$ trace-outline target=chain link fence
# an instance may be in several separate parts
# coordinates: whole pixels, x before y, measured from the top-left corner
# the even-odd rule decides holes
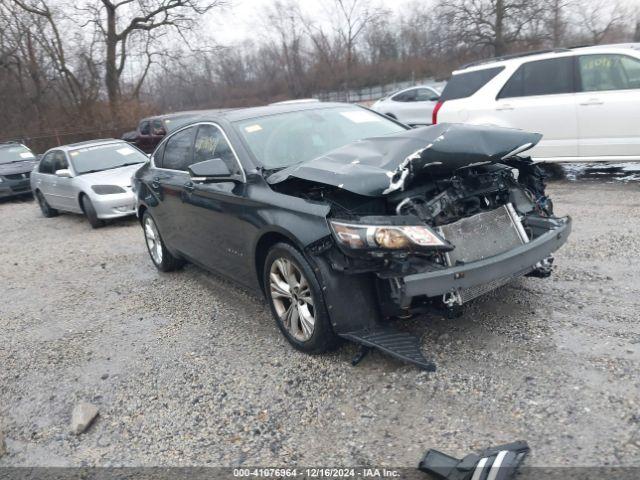
[[[432,78],[423,78],[423,79],[389,83],[388,84],[347,90],[324,92],[319,92],[311,96],[321,101],[334,102],[361,103],[368,103],[373,102],[394,92],[418,85],[426,85],[433,86],[439,89],[444,88],[445,82],[439,82]]]

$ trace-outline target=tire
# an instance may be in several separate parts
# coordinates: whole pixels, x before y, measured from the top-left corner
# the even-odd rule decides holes
[[[144,212],[142,219],[142,226],[148,251],[152,261],[158,270],[165,272],[175,271],[184,265],[184,260],[176,257],[170,253],[160,235],[154,219],[148,212]]]
[[[104,221],[99,219],[96,212],[94,207],[89,197],[83,194],[81,198],[81,202],[83,210],[91,226],[95,229],[104,226]]]
[[[277,325],[294,348],[307,353],[322,353],[332,349],[338,344],[338,338],[333,331],[320,285],[309,263],[299,251],[287,243],[278,243],[269,250],[265,260],[263,276],[266,297]]]
[[[49,218],[56,216],[60,213],[55,208],[50,207],[43,194],[38,190],[35,192],[35,196],[40,208],[42,213],[44,217]]]

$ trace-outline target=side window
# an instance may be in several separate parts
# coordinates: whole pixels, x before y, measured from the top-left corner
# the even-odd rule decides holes
[[[50,174],[54,173],[53,167],[54,169],[54,156],[55,152],[49,152],[42,158],[39,165],[39,170],[38,168],[39,173]]]
[[[148,121],[142,121],[139,126],[140,134],[143,135],[149,135],[150,133],[150,122]]]
[[[418,91],[417,92],[415,101],[432,101],[438,98],[437,94],[431,90],[426,88],[420,88],[416,90]]]
[[[524,96],[547,95],[554,94],[569,93],[574,92],[573,57],[562,57],[525,63],[519,67],[506,84],[498,95],[498,98],[506,98]]]
[[[161,120],[157,119],[153,120],[151,125],[152,129],[154,135],[160,135],[164,134],[164,127]]]
[[[633,89],[640,88],[640,59],[633,57],[623,55],[620,60],[628,82],[628,88]]]
[[[162,168],[177,170],[182,170],[186,171],[188,166],[193,163],[192,146],[195,127],[190,127],[175,134],[167,140],[164,150],[162,162]]]
[[[582,91],[595,91],[618,90],[640,88],[640,60],[628,56],[611,54],[600,54],[596,55],[585,55],[578,57],[579,69],[582,85]]]
[[[162,168],[163,166],[163,157],[166,144],[166,143],[167,142],[163,143],[154,151],[153,156],[153,162],[156,167]]]
[[[53,173],[59,170],[68,169],[69,165],[65,153],[61,151],[54,152],[53,167]]]
[[[240,174],[238,162],[226,139],[218,127],[211,125],[201,125],[198,129],[195,141],[194,158],[194,163],[219,158],[223,160],[231,173]]]
[[[501,67],[484,68],[484,69],[453,75],[446,85],[440,98],[441,101],[453,100],[470,97],[502,71],[506,67],[500,66]]]
[[[416,100],[416,89],[412,89],[400,93],[391,98],[393,99],[391,100],[402,102],[412,102]]]

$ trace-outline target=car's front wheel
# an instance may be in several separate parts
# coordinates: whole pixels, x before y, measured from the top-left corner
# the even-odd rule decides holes
[[[149,254],[155,266],[161,271],[166,272],[173,271],[179,268],[184,264],[183,260],[172,255],[167,248],[159,233],[156,223],[152,216],[147,211],[143,215],[142,222],[145,239]]]
[[[35,193],[35,195],[43,216],[49,218],[58,215],[58,211],[50,206],[43,195],[38,189]]]
[[[295,348],[308,353],[320,353],[332,349],[337,343],[337,338],[332,328],[320,286],[309,263],[299,251],[289,244],[283,243],[278,243],[268,252],[264,267],[264,280],[265,291],[272,313],[278,326],[288,340]]]
[[[92,228],[96,229],[101,227],[105,224],[103,220],[99,219],[96,211],[90,199],[86,194],[82,194],[81,201],[82,207],[85,214]]]

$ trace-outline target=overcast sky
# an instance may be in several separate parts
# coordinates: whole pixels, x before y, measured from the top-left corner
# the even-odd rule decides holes
[[[229,0],[230,6],[225,8],[224,13],[212,13],[208,22],[213,30],[211,35],[220,43],[226,45],[242,42],[255,36],[256,29],[260,28],[260,14],[264,12],[266,6],[272,4],[275,0]],[[322,2],[327,0],[296,0],[303,12],[312,16],[323,17]],[[376,2],[372,2],[392,11],[397,11],[403,5],[413,0],[380,0]]]
[[[224,45],[236,44],[248,39],[256,38],[256,34],[260,29],[260,14],[264,12],[265,6],[274,3],[274,0],[227,0],[230,4],[223,12],[217,11],[211,13],[207,23],[212,30],[210,33],[217,42]],[[333,0],[296,0],[304,13],[316,18],[327,18],[323,13],[323,2],[328,2]],[[430,0],[367,0],[372,3],[379,5],[393,12],[398,12],[405,6],[413,2],[430,3]],[[629,13],[640,12],[640,0],[619,0],[620,3],[628,9]],[[579,0],[586,3],[604,0]]]

